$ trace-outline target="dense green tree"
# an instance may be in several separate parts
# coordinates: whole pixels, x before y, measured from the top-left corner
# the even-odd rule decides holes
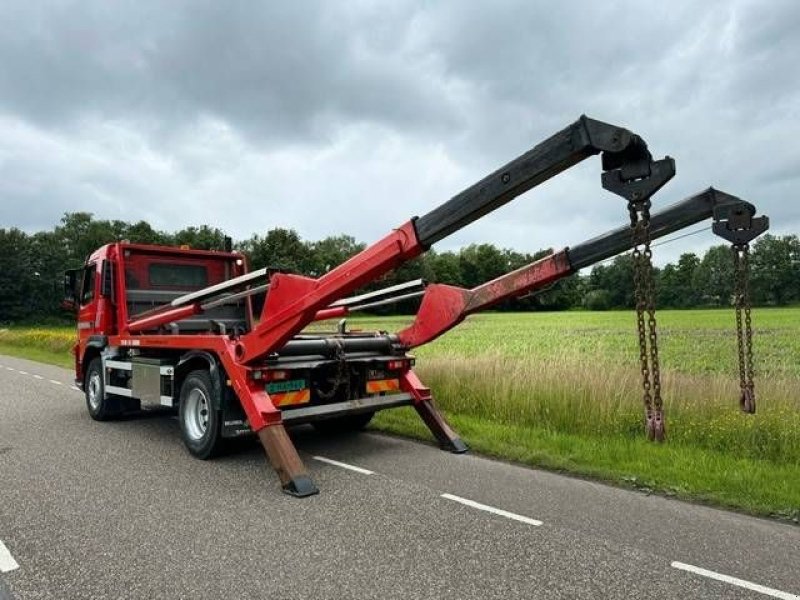
[[[680,257],[676,265],[666,265],[660,272],[658,280],[658,295],[659,305],[663,307],[683,308],[698,305],[702,295],[695,282],[701,261],[694,253],[684,253]]]
[[[459,253],[459,265],[461,276],[461,284],[467,288],[471,288],[497,277],[513,269],[513,257],[507,253],[490,244],[472,244],[462,249]]]
[[[596,290],[605,290],[608,295],[608,303],[610,308],[630,308],[634,307],[633,288],[633,278],[632,259],[628,253],[614,258],[610,264],[599,265],[594,268],[589,276],[589,285],[587,291]]]
[[[113,229],[115,230],[116,240],[126,240],[133,243],[165,245],[188,243],[188,241],[176,241],[173,236],[154,230],[149,223],[142,221],[136,223],[117,228],[115,224],[120,222],[115,221],[111,224]]]
[[[767,234],[757,240],[753,246],[751,260],[752,286],[753,298],[755,302],[781,305],[800,300],[800,240],[794,235],[778,237]]]
[[[0,229],[0,322],[63,315],[59,308],[63,293],[63,270],[82,264],[89,254],[103,244],[119,240],[170,245],[186,244],[194,248],[221,249],[224,244],[224,231],[207,225],[187,227],[174,233],[158,231],[145,221],[132,223],[94,219],[89,212],[66,213],[54,230],[28,234],[17,229]],[[467,288],[475,287],[550,254],[550,249],[541,250],[531,255],[486,244],[473,244],[455,252],[429,252],[366,286],[363,292],[419,278]],[[627,254],[595,267],[588,276],[576,275],[562,280],[549,287],[497,305],[495,310],[558,310],[576,307],[594,309],[629,308],[633,306],[632,258]],[[675,308],[729,304],[732,296],[733,276],[731,249],[727,246],[714,246],[701,257],[691,253],[683,254],[676,263],[655,271],[659,306]],[[295,230],[278,228],[241,242],[237,246],[249,256],[252,268],[267,266],[310,276],[320,276],[344,262],[365,247],[347,235],[333,236],[317,241],[303,241]],[[753,244],[751,258],[753,299],[756,304],[783,304],[800,301],[800,240],[794,235],[780,237],[765,235]],[[419,299],[380,308],[383,313],[416,311]]]
[[[460,263],[458,255],[452,252],[437,253],[433,250],[424,256],[428,266],[429,272],[435,276],[430,278],[438,283],[454,285],[460,285],[462,280],[460,268]]]
[[[205,225],[198,227],[190,226],[175,233],[172,237],[172,243],[175,245],[187,245],[193,249],[212,250],[224,250],[225,235],[222,230]],[[149,242],[152,243],[161,243],[159,242]]]
[[[294,229],[275,228],[268,231],[264,237],[255,235],[248,240],[240,244],[240,249],[249,256],[250,264],[253,269],[269,267],[300,274],[309,274],[314,268],[311,259],[309,246],[305,244]]]
[[[710,248],[705,254],[695,270],[694,276],[691,285],[695,291],[695,301],[691,305],[701,304],[705,305],[726,306],[730,305],[733,294],[733,261],[732,252],[729,246],[720,245]]]
[[[308,244],[309,262],[309,275],[318,276],[327,272],[341,264],[365,248],[365,244],[357,243],[353,237],[345,235],[339,236],[331,236],[319,241]]]
[[[35,274],[30,261],[30,241],[27,235],[18,229],[13,228],[9,230],[0,229],[0,322],[19,320],[31,317],[33,313],[29,299]]]

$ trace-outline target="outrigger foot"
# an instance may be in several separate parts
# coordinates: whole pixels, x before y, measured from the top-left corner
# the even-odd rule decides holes
[[[296,497],[307,497],[320,492],[309,475],[282,423],[267,426],[258,431],[258,436],[265,450],[271,464],[279,476],[283,492]]]
[[[453,453],[461,454],[468,451],[468,447],[452,429],[441,414],[436,408],[432,400],[428,399],[414,404],[416,410],[439,443],[440,447]]]

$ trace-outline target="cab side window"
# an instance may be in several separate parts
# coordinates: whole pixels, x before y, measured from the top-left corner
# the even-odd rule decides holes
[[[95,292],[96,269],[96,265],[92,264],[86,267],[84,271],[83,281],[81,289],[80,304],[85,305],[91,303],[94,298]]]

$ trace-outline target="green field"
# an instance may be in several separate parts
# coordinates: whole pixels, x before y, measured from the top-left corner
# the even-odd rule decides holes
[[[630,312],[489,314],[475,316],[444,337],[417,351],[417,370],[456,429],[476,451],[498,457],[763,514],[800,519],[800,308],[754,310],[758,415],[740,414],[732,310],[662,311],[659,315],[663,382],[669,441],[661,446],[643,440],[634,317]],[[0,353],[12,353],[69,365],[70,329],[12,329],[0,332]],[[380,413],[373,425],[385,431],[431,439],[412,409]],[[352,328],[397,330],[410,320],[406,317],[351,320]]]

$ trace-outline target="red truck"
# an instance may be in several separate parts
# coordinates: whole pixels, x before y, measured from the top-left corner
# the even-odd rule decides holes
[[[287,493],[301,497],[317,492],[284,426],[312,422],[322,431],[363,428],[377,410],[413,405],[442,447],[458,454],[467,448],[435,408],[431,393],[413,372],[414,358],[408,351],[441,335],[469,314],[545,286],[562,277],[630,248],[634,244],[627,226],[540,260],[472,290],[434,284],[421,291],[421,281],[351,298],[344,297],[428,249],[434,243],[590,155],[603,153],[603,186],[627,199],[630,205],[645,206],[652,239],[713,216],[723,229],[735,221],[738,229],[757,227],[754,206],[711,188],[650,217],[649,198],[675,174],[671,158],[654,161],[641,138],[624,129],[584,117],[424,216],[412,219],[364,251],[317,279],[266,269],[249,272],[244,255],[228,251],[206,251],[116,242],[97,249],[82,268],[66,272],[66,301],[77,309],[78,340],[74,350],[76,385],[85,391],[88,413],[99,422],[150,406],[177,409],[183,441],[191,454],[204,460],[217,454],[228,438],[257,434]],[[415,324],[398,333],[347,331],[344,325],[329,333],[303,333],[309,323],[413,295],[423,295]],[[264,295],[263,307],[257,319],[253,309],[255,295]]]

